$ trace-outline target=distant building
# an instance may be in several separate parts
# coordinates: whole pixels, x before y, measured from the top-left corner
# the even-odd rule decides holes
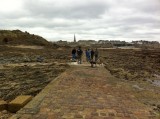
[[[99,39],[98,44],[106,44],[111,43],[107,40],[100,40]]]
[[[147,48],[160,48],[160,43],[157,41],[150,41],[141,40],[137,41],[132,41],[132,43],[136,46],[134,47]]]
[[[68,43],[69,42],[65,41],[59,40],[61,41],[57,41],[57,44],[62,45],[67,45]]]
[[[157,41],[149,41],[142,40],[138,41],[132,41],[133,44],[141,44],[139,45],[146,44],[159,44],[159,42]]]
[[[94,40],[80,40],[79,39],[78,44],[83,45],[89,45],[96,44],[98,42]]]

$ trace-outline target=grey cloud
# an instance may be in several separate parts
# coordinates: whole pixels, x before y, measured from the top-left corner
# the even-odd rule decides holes
[[[152,14],[157,14],[158,13],[159,15],[160,11],[160,1],[158,0],[151,0],[153,1],[149,0],[140,0],[140,3],[138,4],[136,4],[136,9],[137,7],[140,11],[141,9],[141,12],[145,12],[149,14],[149,13]]]
[[[67,4],[60,3],[60,5],[55,1],[50,2],[40,1],[39,2],[35,1],[29,1],[27,0],[25,4],[25,8],[29,11],[30,11],[31,15],[35,16],[36,17],[59,18],[74,18],[78,19],[93,18],[99,17],[100,15],[104,13],[107,8],[107,5],[103,2],[95,1],[86,2],[85,4],[80,2],[79,1],[77,5],[77,1],[71,2],[70,4],[66,3]]]
[[[15,28],[19,28],[23,30],[27,30],[32,33],[34,33],[53,40],[62,39],[72,39],[74,33],[78,34],[80,39],[98,39],[96,40],[103,39],[124,39],[129,40],[134,39],[156,40],[160,41],[160,12],[159,14],[160,8],[158,2],[156,2],[160,0],[136,0],[132,1],[124,0],[118,1],[120,0],[83,0],[79,1],[71,0],[37,0],[38,1],[30,0],[23,0],[23,7],[16,12],[11,12],[7,13],[0,11],[1,17],[0,15],[1,20],[0,24],[1,28],[6,28],[10,29]]]

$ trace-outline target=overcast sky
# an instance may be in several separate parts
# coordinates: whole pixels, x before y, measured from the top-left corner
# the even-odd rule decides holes
[[[151,41],[154,40],[160,42],[160,0],[0,0],[0,29],[4,29],[8,30],[19,29],[23,31],[27,31],[32,34],[36,34],[41,36],[45,38],[50,41],[65,40],[72,41],[75,33],[77,40],[83,39],[106,40],[124,40],[128,41],[137,40],[147,40]]]

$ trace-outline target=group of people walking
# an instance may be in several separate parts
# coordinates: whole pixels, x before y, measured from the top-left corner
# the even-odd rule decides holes
[[[87,62],[94,61],[96,62],[98,59],[98,52],[97,47],[95,50],[91,49],[92,50],[88,49],[85,51],[86,55],[86,60]]]
[[[97,62],[98,58],[98,53],[99,55],[97,48],[95,50],[91,49],[87,49],[85,50],[86,60],[88,62],[94,62],[92,61]],[[78,47],[77,51],[76,48],[73,48],[72,53],[72,61],[76,61],[77,59],[77,63],[80,64],[82,63],[82,59],[83,51],[81,48],[82,47]]]

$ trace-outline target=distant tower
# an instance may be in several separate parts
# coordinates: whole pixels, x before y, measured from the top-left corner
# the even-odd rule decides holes
[[[76,37],[74,33],[74,43],[76,43]]]

